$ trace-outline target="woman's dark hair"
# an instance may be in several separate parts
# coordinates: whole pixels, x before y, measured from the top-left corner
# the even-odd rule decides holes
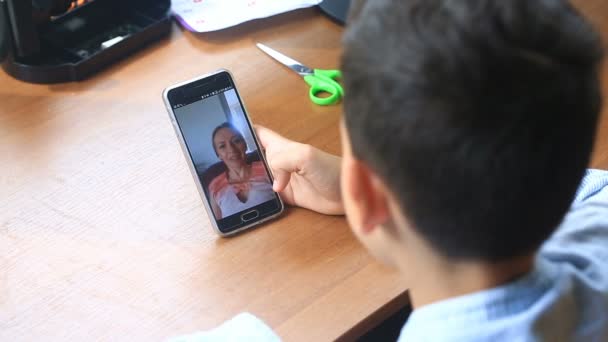
[[[589,23],[565,0],[369,0],[350,23],[345,31],[342,64],[345,86],[345,122],[356,158],[364,161],[380,175],[398,198],[402,210],[420,234],[440,253],[448,257],[496,261],[534,252],[559,224],[570,205],[590,157],[601,103],[599,72],[602,50],[599,36]]]

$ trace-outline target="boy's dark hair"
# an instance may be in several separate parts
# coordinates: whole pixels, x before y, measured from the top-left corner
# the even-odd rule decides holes
[[[565,0],[374,0],[366,2],[359,15],[351,21],[345,34],[342,65],[346,90],[345,121],[355,156],[369,164],[394,192],[404,213],[421,235],[440,253],[448,257],[497,261],[534,252],[559,224],[568,208],[590,158],[601,101],[598,71],[602,55],[601,40],[589,23]]]

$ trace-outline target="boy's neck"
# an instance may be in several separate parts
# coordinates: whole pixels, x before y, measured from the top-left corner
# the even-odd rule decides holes
[[[489,289],[514,281],[532,270],[535,256],[531,254],[506,261],[493,263],[483,262],[439,262],[421,273],[423,276],[412,282],[410,293],[413,307],[416,308],[443,300]]]

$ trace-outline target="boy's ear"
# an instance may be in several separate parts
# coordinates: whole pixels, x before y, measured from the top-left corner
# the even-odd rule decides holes
[[[387,189],[384,184],[378,177],[365,163],[354,158],[349,158],[345,166],[346,170],[344,185],[347,187],[346,191],[350,192],[351,202],[354,210],[357,214],[357,220],[356,225],[361,228],[363,234],[371,233],[371,232],[381,225],[385,224],[389,219],[389,212],[387,199],[388,197]]]

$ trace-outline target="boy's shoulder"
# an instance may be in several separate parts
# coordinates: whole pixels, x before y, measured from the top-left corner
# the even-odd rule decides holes
[[[542,247],[537,256],[534,269],[528,275],[503,286],[451,299],[426,306],[414,311],[403,330],[400,340],[405,341],[429,340],[436,341],[564,341],[608,341],[608,247],[608,171],[589,170],[580,187],[575,201],[559,228]]]
[[[400,341],[578,341],[602,341],[608,338],[608,276],[604,275],[603,279],[591,279],[578,269],[567,263],[557,263],[547,260],[540,256],[534,271],[519,280],[504,286],[448,300],[417,309],[411,315],[400,337]]]

